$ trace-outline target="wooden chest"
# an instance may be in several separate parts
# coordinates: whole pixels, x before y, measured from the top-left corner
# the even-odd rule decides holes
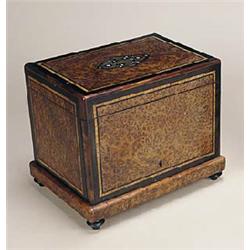
[[[44,185],[63,199],[87,219],[90,226],[96,230],[104,221],[103,219],[205,177],[218,178],[224,168],[224,159],[220,154],[220,60],[195,50],[156,34],[151,34],[145,36],[88,50],[52,58],[25,65],[29,108],[35,159],[30,165],[32,174],[40,185]]]

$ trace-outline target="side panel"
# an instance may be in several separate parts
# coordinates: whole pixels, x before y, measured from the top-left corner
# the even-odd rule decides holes
[[[101,98],[94,100],[91,106],[93,118],[91,122],[93,127],[93,155],[95,161],[96,195],[95,202],[107,199],[175,174],[183,170],[215,157],[219,154],[219,116],[219,91],[218,66],[194,73],[179,80],[161,80],[159,85],[136,92],[132,91],[128,94],[110,97],[103,100]]]
[[[80,129],[77,114],[77,107],[76,103],[66,96],[58,92],[31,76],[27,75],[27,86],[29,106],[30,116],[32,128],[33,139],[35,159],[39,164],[46,168],[82,196],[86,196],[83,180],[81,153]]]

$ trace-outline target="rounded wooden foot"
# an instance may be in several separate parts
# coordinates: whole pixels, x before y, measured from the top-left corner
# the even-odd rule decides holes
[[[222,174],[222,172],[217,172],[219,173],[216,173],[208,177],[212,180],[217,180]]]
[[[105,221],[105,219],[101,219],[94,222],[91,222],[87,221],[87,224],[94,230],[99,230],[101,226]]]
[[[41,183],[35,178],[34,177],[34,181],[41,187],[43,187],[45,186]]]

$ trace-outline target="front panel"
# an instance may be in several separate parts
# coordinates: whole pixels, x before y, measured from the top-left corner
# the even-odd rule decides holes
[[[98,199],[102,199],[109,198],[150,182],[153,182],[168,175],[175,173],[204,159],[213,158],[216,152],[216,70],[208,71],[188,78],[142,91],[138,93],[134,93],[102,102],[95,103],[92,107],[94,132],[93,131],[94,147],[94,155],[96,162],[95,170],[98,184],[96,188]]]

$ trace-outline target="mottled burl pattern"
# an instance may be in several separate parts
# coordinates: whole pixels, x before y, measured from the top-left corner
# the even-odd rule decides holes
[[[214,72],[210,72],[209,74],[201,75],[172,84],[158,90],[152,89],[146,93],[133,96],[111,101],[94,107],[96,116],[95,121],[97,154],[99,171],[101,176],[100,180],[101,196],[111,193],[141,181],[161,174],[173,168],[204,157],[214,153],[214,101]]]
[[[165,84],[161,86],[151,89],[143,91],[139,93],[128,95],[96,105],[98,108],[98,116],[103,116],[109,114],[109,115],[123,110],[131,108],[135,106],[141,105],[156,101],[160,98],[164,98],[173,95],[195,89],[206,85],[215,83],[215,71],[206,73],[196,76],[191,77],[183,80],[171,83]]]
[[[131,80],[153,74],[178,68],[187,65],[199,62],[205,60],[206,58],[191,51],[182,48],[170,42],[167,42],[153,35],[148,37],[135,40],[129,42],[125,42],[87,52],[83,52],[54,59],[51,59],[44,62],[40,63],[41,66],[59,75],[67,80],[71,83],[78,86],[88,92],[98,89],[104,88],[108,86],[120,84]],[[136,66],[132,67],[126,67],[107,69],[102,69],[97,66],[113,57],[129,55],[147,54],[149,57]]]
[[[37,160],[55,174],[65,181],[81,194],[83,194],[80,158],[79,141],[76,117],[76,108],[74,103],[57,93],[41,84],[37,81],[29,77],[28,84],[28,90],[30,97],[30,107],[32,111],[31,116],[33,121],[35,138],[34,139],[35,149],[36,147],[35,157]]]
[[[206,178],[216,173],[223,171],[225,167],[225,158],[221,156],[197,166],[186,170],[180,173],[149,185],[145,187],[142,187],[112,199],[100,203],[96,205],[90,205],[75,194],[68,188],[56,179],[44,169],[40,167],[36,162],[31,162],[30,167],[31,175],[48,188],[60,198],[64,200],[67,204],[78,212],[82,216],[91,222],[104,218],[107,218],[139,205],[173,191],[204,178]]]

